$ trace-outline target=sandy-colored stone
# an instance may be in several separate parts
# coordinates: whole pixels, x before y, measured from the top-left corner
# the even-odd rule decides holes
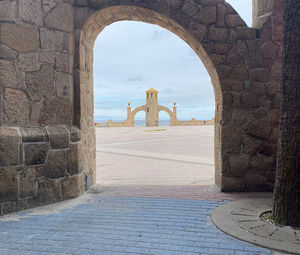
[[[24,145],[25,159],[25,164],[29,166],[38,165],[44,164],[49,150],[49,148],[48,144],[45,144],[40,143],[36,144],[28,144]]]
[[[67,32],[72,32],[74,19],[74,11],[71,5],[72,4],[62,3],[57,5],[54,9],[49,12],[45,19],[45,23],[46,27],[53,28],[57,30],[61,30]]]
[[[27,23],[37,25],[42,25],[42,21],[41,4],[41,0],[19,0],[19,4],[18,8],[19,12],[19,16],[21,20]]]
[[[16,2],[14,1],[7,0],[3,0],[1,1],[0,2],[0,21],[16,21]]]
[[[67,171],[70,175],[74,175],[79,174],[81,173],[83,169],[82,162],[82,147],[80,143],[76,143],[78,144],[70,144],[70,148],[69,149],[66,153],[66,167]]]
[[[31,113],[30,118],[32,125],[36,125],[39,124],[38,119],[39,121],[40,113],[41,111],[43,106],[43,102],[41,100],[40,102],[34,103],[31,105]]]
[[[46,15],[51,9],[53,9],[57,3],[57,0],[43,0],[43,11]]]
[[[68,128],[70,135],[70,141],[73,142],[79,142],[81,139],[81,133],[80,129],[76,128],[78,127],[73,126],[69,126],[66,128]]]
[[[55,74],[55,83],[56,93],[57,97],[62,98],[69,100],[71,99],[71,88],[73,84],[72,83],[72,76],[69,74],[57,72]]]
[[[0,167],[0,202],[4,202],[12,200],[17,199],[18,194],[17,169],[14,167]]]
[[[56,56],[56,67],[55,65],[56,71],[61,72],[72,73],[73,67],[73,56],[71,54],[61,53],[57,53]]]
[[[26,142],[24,143],[31,142],[44,142],[49,140],[47,131],[46,130],[44,127],[30,127],[28,128],[20,128],[20,133],[22,138],[22,142]]]
[[[40,64],[38,60],[38,53],[21,53],[19,56],[18,60],[17,65],[20,71],[38,71],[40,68]]]
[[[63,150],[56,150],[54,151],[50,151],[47,160],[47,165],[46,174],[48,178],[53,179],[60,178],[65,176],[65,151]]]
[[[26,168],[20,173],[19,178],[19,190],[20,198],[37,196],[36,195],[37,191],[36,172],[36,168],[32,167],[30,168]]]
[[[41,44],[42,49],[62,50],[63,50],[64,44],[64,42],[63,33],[59,31],[56,31],[45,28],[41,28],[40,30]]]
[[[50,139],[51,149],[55,149],[68,148],[69,146],[69,133],[66,127],[62,126],[60,126],[54,125],[56,126],[51,126],[47,127],[47,129],[50,135]]]
[[[16,59],[17,55],[17,52],[14,50],[2,44],[0,44],[0,58],[3,59]]]
[[[51,50],[47,50],[43,51],[40,51],[39,54],[39,62],[44,63],[50,64],[54,66],[55,62],[55,51]]]
[[[53,67],[47,64],[42,64],[40,70],[35,72],[28,72],[25,77],[26,87],[28,95],[32,101],[39,101],[46,97],[51,97],[53,96],[54,88],[54,72]]]
[[[62,181],[62,190],[64,199],[69,199],[77,197],[79,194],[80,196],[79,183],[78,176],[75,176],[67,178]]]
[[[17,76],[16,71],[14,65],[15,64],[11,61],[4,60],[0,60],[0,83],[2,87],[7,87],[16,88],[18,87],[17,80]],[[1,51],[1,47],[0,49]]]
[[[53,99],[45,99],[43,103],[43,106],[40,113],[39,119],[39,123],[44,124],[71,124],[72,120],[72,110],[73,112],[72,106],[70,102],[64,99],[55,98]]]
[[[22,52],[28,52],[35,51],[38,49],[39,45],[39,39],[37,28],[32,26],[17,24],[12,24],[6,23],[8,24],[1,24],[0,29],[1,38],[0,36],[0,42],[15,50]]]
[[[19,161],[19,150],[20,138],[18,133],[17,130],[10,128],[0,127],[0,166],[14,165],[18,165]]]
[[[3,122],[7,125],[29,125],[30,104],[28,99],[26,95],[23,91],[14,89],[7,88],[5,91],[4,96],[4,109]]]

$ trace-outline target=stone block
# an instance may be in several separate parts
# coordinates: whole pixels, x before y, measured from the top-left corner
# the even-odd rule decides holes
[[[0,127],[0,166],[13,165],[18,165],[19,163],[19,152],[20,138],[17,130],[12,128]]]
[[[245,135],[244,139],[243,152],[247,154],[253,154],[257,153],[258,149],[262,144],[263,141],[260,139],[247,135]]]
[[[18,172],[16,167],[11,167],[7,166],[9,167],[0,167],[0,202],[4,202],[17,199],[18,197]]]
[[[62,181],[62,188],[63,198],[66,199],[71,199],[79,196],[80,194],[79,183],[79,179],[78,181],[79,176],[75,176],[67,178]]]
[[[10,48],[3,44],[0,44],[0,58],[3,59],[8,59],[15,60],[17,57],[17,52],[14,50]],[[0,68],[1,71],[3,69],[1,68]]]
[[[270,76],[270,70],[265,68],[257,68],[253,69],[249,71],[250,79],[253,81],[265,82],[269,80]]]
[[[242,155],[234,155],[229,157],[229,169],[230,175],[235,176],[242,176],[249,168],[249,155],[245,154],[240,154]]]
[[[70,148],[66,153],[66,166],[67,172],[71,175],[76,175],[81,173],[83,169],[82,162],[82,153],[83,155],[81,143],[76,143],[78,144],[70,144]]]
[[[67,100],[63,99],[56,98],[52,99],[45,99],[40,113],[39,119],[39,123],[44,124],[69,124],[69,126],[72,122],[72,117],[73,111],[71,103]]]
[[[0,21],[16,21],[16,2],[8,0],[4,0],[0,1]]]
[[[70,141],[73,142],[79,142],[81,139],[81,133],[80,129],[76,128],[78,127],[73,126],[69,126],[66,128],[68,128],[70,136]]]
[[[46,204],[52,202],[54,202],[62,200],[63,196],[62,194],[61,181],[59,180],[49,180],[45,178],[43,178],[38,180],[38,184],[37,201],[40,205],[42,204]]]
[[[56,71],[61,72],[72,73],[73,67],[73,55],[65,53],[57,53],[56,56],[56,67],[55,65]]]
[[[267,180],[263,172],[253,170],[249,170],[244,176],[248,185],[248,186],[251,190],[260,191],[270,191],[270,188],[268,184],[267,185]]]
[[[16,201],[10,201],[8,202],[0,203],[0,215],[3,215],[14,212],[18,210],[18,202]]]
[[[63,98],[68,100],[71,101],[71,89],[73,84],[72,83],[72,77],[70,74],[57,72],[55,74],[55,82],[56,94],[58,98]]]
[[[26,23],[32,24],[35,25],[42,25],[42,21],[41,4],[41,0],[19,0],[19,7],[18,5],[19,15],[20,19]]]
[[[69,146],[69,133],[66,127],[60,126],[58,126],[54,125],[56,126],[51,126],[47,127],[47,129],[50,135],[50,139],[51,149],[55,149],[68,148]]]
[[[43,6],[43,11],[46,15],[51,9],[53,9],[57,3],[57,1],[55,0],[43,0],[42,3],[43,3],[42,8]]]
[[[73,8],[71,4],[64,3],[60,3],[62,4],[59,4],[53,9],[49,12],[45,19],[45,23],[46,27],[53,28],[59,30],[61,30],[67,32],[72,32],[74,23],[74,12]]]
[[[49,64],[54,67],[55,63],[55,51],[51,50],[43,50],[45,51],[40,51],[39,54],[39,62],[41,63],[45,63]]]
[[[5,88],[4,99],[4,107],[3,122],[7,125],[28,125],[29,123],[30,107],[30,103],[26,95],[23,91],[14,89],[7,88],[6,90]]]
[[[215,44],[214,42],[214,47],[215,53],[223,55],[227,53],[232,47],[232,45],[228,43],[224,42],[216,42]]]
[[[29,52],[36,51],[39,47],[39,38],[37,28],[30,26],[23,25],[19,24],[10,24],[6,23],[8,24],[2,24],[0,27],[0,34],[1,32],[0,42],[17,51],[24,52]]]
[[[32,105],[32,109],[30,118],[32,126],[33,125],[37,125],[39,124],[38,119],[39,121],[40,114],[43,104],[43,103],[41,100],[40,102],[34,103]]]
[[[201,41],[205,39],[207,35],[207,29],[205,25],[200,24],[196,24],[191,26],[190,31],[199,41]]]
[[[37,102],[43,99],[44,98],[48,98],[53,96],[54,90],[54,70],[52,66],[47,64],[42,64],[41,68],[39,71],[35,72],[30,72],[26,73],[25,80],[28,95],[32,101]]]
[[[28,144],[24,145],[25,157],[25,164],[29,166],[33,165],[37,165],[44,164],[49,150],[49,146],[47,144],[43,144],[37,143],[39,144]]]
[[[268,170],[271,169],[275,168],[276,163],[276,159],[275,157],[271,157],[257,154],[258,155],[255,155],[251,156],[250,163],[250,168],[253,169],[258,170],[262,170],[263,172]]]
[[[20,53],[19,56],[18,60],[17,65],[20,71],[38,71],[40,68],[40,64],[38,60],[38,53]]]
[[[45,128],[43,127],[32,127],[28,128],[20,128],[21,138],[22,136],[22,142],[28,143],[29,142],[44,142],[49,140],[48,134]]]
[[[215,23],[216,21],[216,7],[214,6],[203,6],[198,13],[192,18],[192,22],[195,23],[199,23],[208,24]]]
[[[228,29],[223,27],[219,27],[211,26],[209,32],[208,38],[209,40],[218,41],[226,41],[228,36]]]
[[[247,26],[246,24],[238,14],[227,14],[225,17],[225,21],[227,26],[230,27],[243,26]]]
[[[64,44],[63,32],[58,31],[54,31],[46,28],[42,28],[40,29],[41,43],[42,49],[60,50],[63,50]]]
[[[271,129],[271,128],[266,120],[261,120],[259,121],[252,121],[245,130],[248,135],[255,137],[259,139],[267,140],[269,136]]]
[[[32,167],[31,168],[27,168],[20,172],[19,179],[19,198],[31,197],[36,196],[37,191],[36,172],[36,168]]]
[[[232,192],[232,191],[236,192],[240,191],[244,191],[248,190],[248,188],[245,182],[244,182],[242,177],[241,177],[222,176],[221,177],[221,191],[224,192]]]
[[[16,70],[12,61],[2,60],[0,60],[0,82],[1,86],[5,88],[5,87],[16,88],[18,87]],[[1,51],[1,47],[0,49]],[[0,51],[1,52],[0,55],[2,52]]]
[[[232,126],[223,126],[222,129],[221,140],[222,138],[222,154],[240,154],[241,150],[241,135],[239,131],[236,127]]]
[[[193,2],[195,1],[190,0],[186,0],[183,5],[182,7],[182,11],[187,15],[190,16],[194,16],[199,11],[200,7],[200,6],[195,3]],[[168,9],[170,9],[170,6],[168,6]]]
[[[50,151],[47,159],[47,163],[46,176],[51,179],[55,179],[64,177],[65,175],[65,164],[66,166],[65,157],[65,151],[63,150],[57,150],[53,151]]]

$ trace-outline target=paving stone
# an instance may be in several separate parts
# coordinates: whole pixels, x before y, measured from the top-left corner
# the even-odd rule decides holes
[[[10,240],[15,243],[23,242],[23,250],[29,251],[33,254],[45,254],[42,252],[48,252],[56,254],[111,254],[183,254],[187,255],[194,254],[249,254],[271,255],[271,251],[238,240],[227,236],[213,225],[210,220],[210,215],[214,209],[224,202],[150,198],[112,198],[100,196],[94,196],[78,205],[59,209],[54,209],[47,212],[43,210],[39,212],[34,209],[30,211],[25,211],[21,215],[16,214],[5,216],[4,220],[0,220],[0,237],[2,232],[7,236],[11,235]],[[0,238],[0,254],[14,250],[13,246],[5,246],[5,239]],[[183,241],[186,237],[195,239],[195,241]],[[171,227],[176,227],[177,231],[170,231]],[[231,245],[225,245],[223,241],[228,241]],[[187,226],[193,223],[193,229]],[[21,235],[26,230],[27,235]],[[203,233],[203,237],[196,234]],[[12,220],[18,217],[18,221]],[[214,239],[209,237],[213,235]]]

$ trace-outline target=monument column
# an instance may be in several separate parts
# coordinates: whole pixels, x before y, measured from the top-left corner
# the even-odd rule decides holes
[[[146,91],[146,125],[147,127],[158,126],[159,124],[159,120],[158,101],[158,91],[152,88]]]

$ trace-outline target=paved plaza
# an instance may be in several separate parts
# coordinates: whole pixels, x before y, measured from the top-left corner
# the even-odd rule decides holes
[[[214,126],[176,126],[174,127],[159,127],[150,128],[146,127],[124,128],[96,128],[97,145],[97,183],[102,185],[109,186],[119,185],[123,186],[156,185],[209,185],[214,184]]]
[[[79,198],[33,209],[10,214],[0,217],[0,255],[56,255],[60,254],[79,255],[137,255],[142,254],[173,255],[260,255],[283,254],[242,241],[223,233],[212,223],[212,211],[229,201],[235,201],[242,198],[271,198],[272,193],[219,193],[213,185],[214,176],[213,153],[213,127],[207,125],[201,127],[181,127],[152,129],[140,127],[136,128],[97,128],[97,178],[98,184]]]

